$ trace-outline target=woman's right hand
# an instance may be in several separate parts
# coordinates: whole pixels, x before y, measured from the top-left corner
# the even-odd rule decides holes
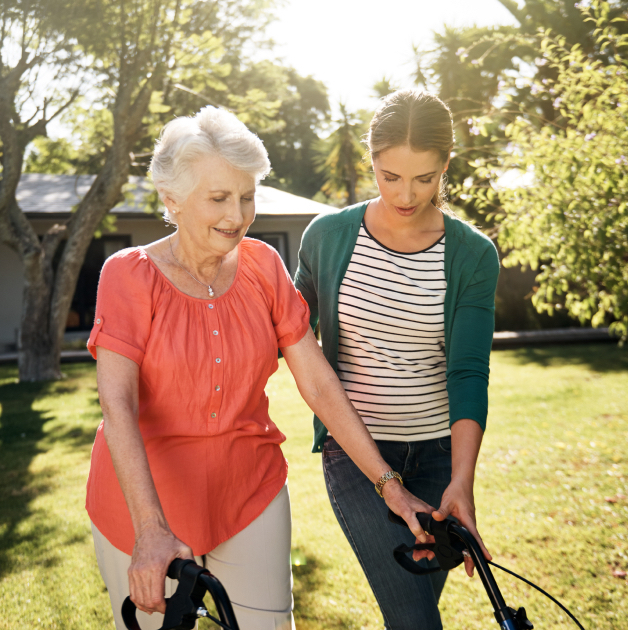
[[[384,486],[382,492],[383,497],[387,505],[394,513],[403,518],[416,538],[416,543],[435,543],[434,537],[427,534],[420,525],[416,516],[416,512],[422,512],[430,514],[434,512],[435,508],[419,499],[411,493],[396,480],[390,480]],[[425,556],[429,561],[435,557],[433,552],[425,550],[418,551],[414,550],[412,556],[414,561],[418,561]]]
[[[168,527],[161,524],[152,524],[143,527],[136,538],[131,564],[128,570],[130,593],[130,598],[139,610],[150,614],[154,612],[165,613],[166,604],[164,597],[166,576],[169,565],[175,558],[190,559],[194,560],[192,549],[175,537]]]

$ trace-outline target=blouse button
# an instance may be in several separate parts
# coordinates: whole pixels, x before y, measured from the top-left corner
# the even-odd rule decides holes
[[[208,308],[211,309],[215,308],[214,307],[214,305],[212,304],[208,304]]]
[[[215,391],[220,391],[220,389],[221,389],[219,385],[218,385],[216,386],[215,387]]]
[[[215,336],[219,334],[217,330],[214,330],[213,332],[213,336],[214,334]]]
[[[96,320],[96,323],[99,324],[101,323],[101,319],[100,318]],[[216,332],[215,334],[217,334]]]
[[[214,412],[212,414],[211,412],[211,417],[214,418],[215,418],[217,414]]]
[[[221,363],[221,358],[216,358],[216,363]]]

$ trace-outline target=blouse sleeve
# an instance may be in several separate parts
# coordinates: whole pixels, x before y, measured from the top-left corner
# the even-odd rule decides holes
[[[141,365],[150,333],[152,320],[152,270],[143,257],[147,255],[139,250],[125,250],[107,259],[102,269],[98,287],[95,321],[87,345],[88,349],[94,358],[97,358],[97,346],[104,347],[128,358]]]
[[[310,313],[308,306],[301,294],[295,287],[281,258],[277,252],[269,248],[272,253],[272,261],[267,279],[270,283],[272,298],[270,312],[279,348],[294,345],[302,339],[308,329]]]

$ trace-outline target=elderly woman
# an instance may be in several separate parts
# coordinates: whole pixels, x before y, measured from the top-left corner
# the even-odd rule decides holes
[[[286,483],[287,465],[279,445],[286,439],[269,417],[265,383],[278,366],[277,351],[280,347],[303,397],[366,476],[379,487],[387,504],[420,534],[414,513],[423,506],[396,480],[320,350],[309,327],[309,308],[291,281],[276,251],[261,242],[244,237],[255,216],[255,186],[270,169],[264,145],[229,112],[207,107],[193,118],[179,118],[167,124],[157,145],[151,168],[154,182],[176,231],[173,235],[149,245],[121,251],[107,260],[100,279],[95,324],[87,345],[98,361],[98,386],[103,415],[93,449],[86,506],[91,519],[98,564],[110,595],[116,626],[122,630],[121,603],[128,593],[141,611],[149,614],[165,612],[164,592],[173,590],[170,581],[164,586],[167,567],[174,558],[195,558],[224,582],[242,630],[293,628],[290,561],[290,506]],[[147,630],[162,625],[161,613],[148,617],[138,614],[139,623]]]

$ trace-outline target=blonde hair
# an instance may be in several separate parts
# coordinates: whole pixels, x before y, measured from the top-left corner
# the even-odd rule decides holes
[[[385,97],[372,119],[367,137],[367,144],[371,160],[375,160],[381,152],[399,146],[409,146],[414,152],[434,150],[438,153],[443,163],[447,162],[454,144],[454,136],[452,116],[449,107],[435,95],[420,90],[407,89],[397,91]],[[432,200],[433,205],[442,210],[447,210],[446,199],[446,175],[443,174],[437,191]]]

